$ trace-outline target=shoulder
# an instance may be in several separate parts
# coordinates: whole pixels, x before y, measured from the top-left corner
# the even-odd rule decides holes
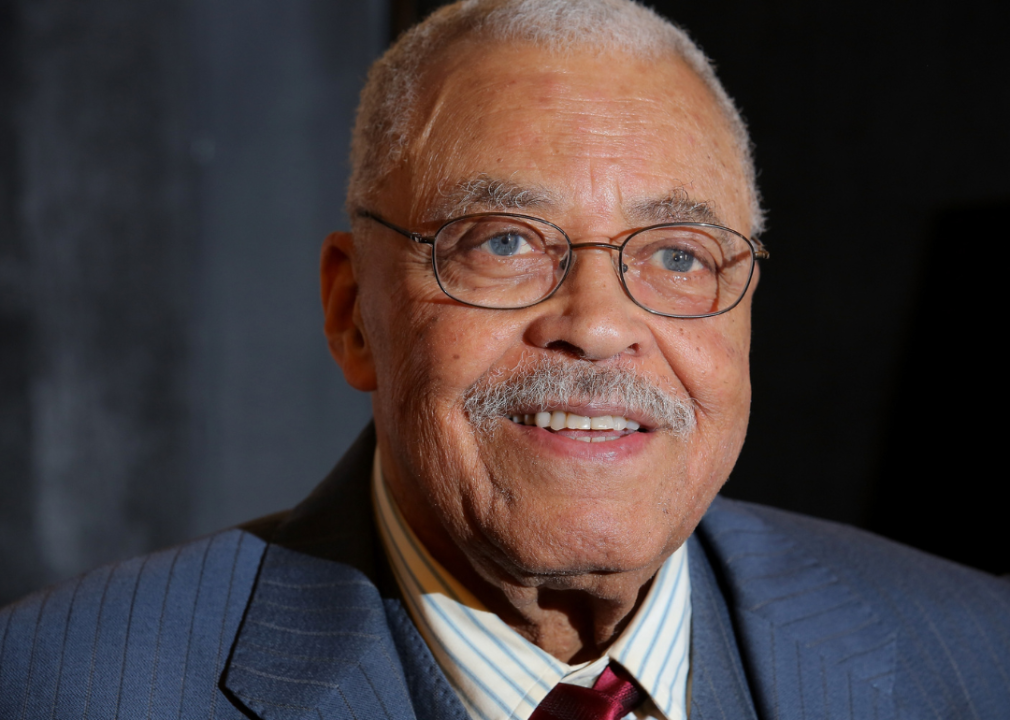
[[[714,502],[698,529],[699,540],[715,570],[736,623],[740,644],[754,672],[767,687],[792,687],[798,697],[818,697],[818,688],[836,683],[839,702],[863,694],[868,709],[886,696],[900,711],[898,716],[1001,717],[1010,701],[1010,582],[927,554],[854,528],[748,503],[720,499]]]
[[[91,710],[118,708],[117,716],[149,715],[152,708],[164,709],[169,715],[185,714],[188,707],[205,709],[217,693],[216,680],[234,638],[256,576],[266,544],[248,531],[230,530],[159,552],[103,567],[31,595],[0,611],[0,717],[34,717],[44,711],[61,716],[79,716]]]
[[[718,497],[703,521],[707,535],[714,545],[734,549],[738,555],[724,558],[732,565],[743,559],[739,554],[743,550],[752,558],[760,557],[761,553],[777,549],[784,554],[779,559],[799,558],[784,552],[790,548],[810,562],[816,562],[838,574],[840,580],[888,595],[909,595],[922,602],[963,602],[980,608],[991,607],[1004,622],[1010,621],[1010,581],[934,556],[854,527],[765,506]],[[766,560],[774,564],[776,556],[770,554]]]

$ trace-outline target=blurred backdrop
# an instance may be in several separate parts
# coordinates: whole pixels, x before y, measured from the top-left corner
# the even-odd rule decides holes
[[[369,418],[369,398],[348,388],[325,350],[316,283],[318,251],[325,233],[348,226],[343,209],[350,121],[367,67],[399,32],[440,3],[404,0],[0,0],[0,602],[101,563],[143,552],[294,504],[321,479]],[[751,125],[770,222],[764,239],[772,251],[756,298],[753,353],[754,402],[749,440],[725,494],[858,525],[991,572],[1010,572],[1000,419],[1007,398],[1001,337],[1010,203],[1010,90],[1007,11],[995,2],[884,2],[808,3],[791,0],[710,0],[706,3],[656,2],[655,7],[685,26],[711,56]]]

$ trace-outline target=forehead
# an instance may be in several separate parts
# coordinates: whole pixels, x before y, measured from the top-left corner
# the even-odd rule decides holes
[[[452,211],[454,190],[479,178],[504,181],[551,211],[556,219],[575,213],[589,221],[628,215],[630,208],[677,193],[705,203],[738,228],[745,219],[746,196],[740,157],[727,123],[706,86],[682,61],[673,57],[645,59],[624,54],[580,52],[552,54],[522,43],[487,47],[465,46],[455,49],[426,73],[400,186],[409,201],[411,221],[432,221]]]

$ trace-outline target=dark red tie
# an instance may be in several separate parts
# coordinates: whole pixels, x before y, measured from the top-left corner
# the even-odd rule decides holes
[[[560,683],[544,698],[531,715],[530,720],[620,720],[644,701],[647,695],[634,683],[627,671],[612,663],[604,671],[595,683],[593,689],[568,684]]]

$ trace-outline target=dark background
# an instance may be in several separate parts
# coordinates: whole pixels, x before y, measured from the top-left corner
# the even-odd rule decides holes
[[[350,121],[366,68],[400,29],[432,5],[391,0],[0,0],[0,602],[97,564],[152,549],[293,504],[321,478],[369,417],[368,398],[347,388],[325,349],[315,284],[318,247],[327,231],[347,226],[342,208]],[[751,124],[770,223],[764,239],[770,248],[755,306],[753,357],[754,404],[749,439],[725,494],[855,524],[992,572],[1010,572],[1000,441],[1007,387],[997,372],[1010,211],[1010,59],[1007,14],[996,2],[844,3],[711,0],[705,3],[661,2],[656,8],[683,24],[717,62],[721,77]]]

